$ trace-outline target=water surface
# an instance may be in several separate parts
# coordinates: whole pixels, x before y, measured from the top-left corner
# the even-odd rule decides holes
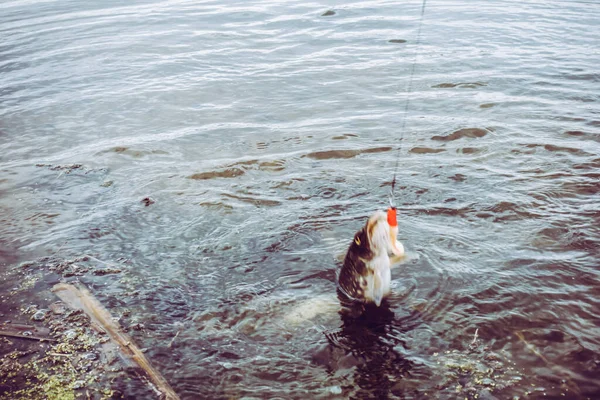
[[[85,254],[121,266],[122,273],[81,278],[125,325],[143,321],[145,329],[132,335],[182,398],[371,398],[474,397],[465,385],[469,374],[454,367],[462,362],[493,369],[499,384],[477,383],[477,392],[503,399],[513,396],[595,398],[600,392],[600,170],[600,53],[600,7],[594,2],[540,1],[428,1],[417,49],[421,2],[362,1],[330,2],[270,1],[163,1],[110,2],[31,0],[0,3],[0,268],[4,274],[22,261],[48,255],[71,257]],[[398,153],[399,235],[410,257],[392,273],[393,293],[384,307],[359,320],[340,316],[335,291],[335,269],[351,238],[374,210],[385,208]],[[39,287],[41,293],[60,278],[52,274]],[[140,389],[132,384],[125,392],[132,397]],[[408,80],[416,57],[414,79]],[[28,305],[30,298],[12,299]]]

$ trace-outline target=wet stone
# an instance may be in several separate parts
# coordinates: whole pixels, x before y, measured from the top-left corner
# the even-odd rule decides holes
[[[73,389],[80,389],[84,387],[85,387],[86,382],[82,380],[78,380],[74,382],[73,383]]]
[[[67,309],[64,303],[60,302],[55,302],[49,306],[50,310],[56,315],[61,315],[66,313]]]
[[[48,316],[49,310],[43,309],[41,310],[39,310],[30,318],[34,321],[42,321]]]
[[[342,392],[342,388],[339,386],[333,386],[329,388],[329,392],[333,394],[341,394]]]
[[[65,331],[63,335],[64,335],[65,339],[70,340],[72,340],[78,337],[78,332],[74,330],[69,330]]]
[[[26,314],[32,314],[36,312],[37,310],[37,306],[35,305],[29,305],[22,311]]]
[[[98,355],[95,353],[87,353],[83,354],[82,358],[86,360],[93,361],[98,359]]]
[[[144,324],[140,323],[136,323],[131,325],[130,324],[129,329],[130,329],[138,331],[145,329],[145,328]]]

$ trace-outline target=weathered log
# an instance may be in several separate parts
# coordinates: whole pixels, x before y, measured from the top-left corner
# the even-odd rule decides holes
[[[92,322],[102,327],[107,333],[113,342],[117,344],[123,354],[126,358],[131,360],[141,368],[151,383],[169,400],[178,400],[179,396],[174,391],[163,376],[152,366],[150,362],[139,348],[135,344],[130,336],[124,332],[117,322],[115,322],[110,314],[92,294],[81,284],[74,285],[65,283],[59,283],[53,287],[52,291],[66,304],[72,309],[83,310],[90,318]]]

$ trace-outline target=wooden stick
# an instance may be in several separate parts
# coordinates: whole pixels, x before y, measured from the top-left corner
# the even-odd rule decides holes
[[[179,396],[174,391],[162,375],[156,370],[138,347],[134,343],[131,337],[124,332],[117,322],[114,321],[111,315],[89,291],[81,284],[74,285],[65,283],[59,283],[53,287],[52,291],[64,302],[72,308],[83,310],[90,318],[94,322],[101,326],[108,334],[113,342],[118,345],[123,355],[132,360],[143,370],[150,381],[165,397],[168,400],[179,400]]]
[[[169,346],[167,347],[171,348],[175,340],[178,336],[181,331],[181,328],[180,331],[179,329],[173,338],[170,342]]]
[[[56,341],[56,339],[51,338],[47,337],[43,337],[34,335],[24,335],[24,334],[13,331],[0,330],[0,336],[4,336],[17,338],[34,340],[43,341]]]
[[[543,354],[536,349],[534,345],[530,344],[525,338],[522,331],[514,331],[515,336],[522,342],[524,343],[525,347],[542,360],[549,368],[553,370],[557,370],[554,364],[549,361]],[[582,394],[578,384],[569,377],[568,375],[564,374],[565,378],[564,377],[565,382],[568,382],[574,392],[579,395]],[[559,373],[563,374],[562,371]]]

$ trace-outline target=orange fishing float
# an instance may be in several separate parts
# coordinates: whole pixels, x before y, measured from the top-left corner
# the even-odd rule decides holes
[[[387,221],[391,228],[392,227],[398,227],[397,218],[396,208],[394,207],[390,207],[387,211]]]

